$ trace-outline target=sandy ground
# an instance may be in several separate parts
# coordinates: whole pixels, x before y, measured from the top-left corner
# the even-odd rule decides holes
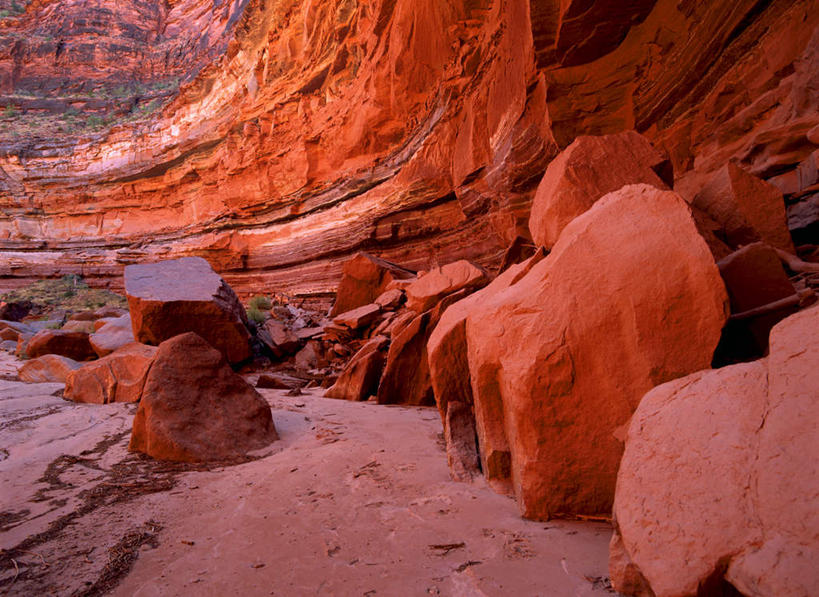
[[[134,405],[80,405],[61,400],[59,385],[0,382],[0,594],[157,596],[190,595],[347,595],[558,596],[611,595],[605,580],[610,529],[607,524],[557,521],[539,523],[520,519],[514,501],[490,490],[482,480],[468,485],[449,480],[437,411],[323,399],[318,392],[291,397],[280,391],[264,391],[282,439],[245,464],[207,469],[156,462],[126,451]],[[19,364],[4,354],[0,358],[0,375]]]

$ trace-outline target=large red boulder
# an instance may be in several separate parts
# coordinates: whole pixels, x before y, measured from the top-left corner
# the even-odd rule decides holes
[[[287,326],[284,322],[272,318],[265,321],[258,333],[257,336],[263,344],[269,348],[273,355],[277,358],[282,358],[295,353],[301,348],[302,343],[296,333]]]
[[[90,335],[94,333],[95,329],[94,322],[89,320],[69,320],[60,328],[62,331],[69,332],[82,332]]]
[[[344,264],[342,278],[337,291],[336,300],[331,312],[331,317],[373,303],[386,290],[388,285],[394,280],[408,279],[414,276],[414,272],[405,269],[397,265],[363,252],[360,252]]]
[[[129,265],[125,269],[125,289],[128,300],[134,337],[138,342],[155,345],[185,332],[195,332],[223,354],[230,363],[237,363],[249,358],[251,354],[246,313],[237,296],[227,283],[218,275],[204,259],[197,257],[188,257],[179,259],[148,264]]]
[[[0,330],[0,340],[7,341],[12,341],[16,343],[19,337],[20,333],[12,328],[7,327]]]
[[[45,329],[36,333],[28,342],[25,351],[29,357],[36,358],[48,354],[54,354],[64,356],[77,361],[82,361],[95,358],[96,354],[91,346],[88,333],[77,331],[67,331],[52,329]]]
[[[104,357],[71,371],[66,378],[65,398],[75,402],[99,404],[106,404],[114,402],[136,402],[140,399],[147,374],[157,351],[156,347],[135,343],[131,343],[116,350]]]
[[[743,247],[721,260],[717,263],[728,292],[732,315],[741,315],[740,319],[732,319],[725,329],[716,360],[720,365],[761,357],[766,353],[768,346],[768,337],[773,326],[786,317],[797,311],[798,304],[784,304],[779,308],[760,315],[746,318],[742,315],[758,308],[795,297],[798,293],[785,271],[778,255],[774,249],[762,242],[757,242]]]
[[[343,326],[352,330],[356,330],[368,326],[372,323],[377,320],[382,311],[381,306],[375,303],[362,306],[349,311],[344,312],[338,315],[333,318],[333,324]]]
[[[431,330],[431,312],[426,312],[416,317],[392,339],[387,356],[387,363],[377,393],[378,404],[406,404],[418,406],[435,404],[427,360],[426,344]]]
[[[819,308],[812,308],[783,320],[772,330],[768,359],[700,372],[656,387],[645,395],[631,422],[618,478],[614,511],[616,529],[611,548],[611,577],[616,590],[628,595],[695,596],[706,583],[727,581],[743,595],[819,595],[819,509],[815,506],[819,490],[819,426],[819,334]]]
[[[589,209],[600,198],[629,184],[645,183],[662,189],[668,189],[665,171],[668,167],[668,162],[651,144],[646,138],[634,131],[626,131],[621,133],[602,136],[582,136],[577,138],[550,163],[539,185],[532,205],[529,228],[536,244],[550,248],[556,243],[562,231],[569,222]]]
[[[486,285],[489,280],[487,273],[480,267],[466,260],[460,260],[431,270],[406,287],[405,290],[407,299],[406,307],[421,314],[435,306],[445,297],[463,289],[471,291]]]
[[[612,505],[616,475],[622,451],[622,431],[645,392],[656,385],[709,366],[727,315],[727,294],[708,247],[698,233],[686,202],[676,194],[647,185],[631,185],[607,195],[566,227],[550,255],[537,264],[516,284],[483,300],[476,298],[466,321],[468,361],[484,470],[503,470],[502,450],[486,451],[485,444],[498,444],[503,437],[508,445],[511,478],[521,511],[526,517],[542,519],[560,515],[609,513]],[[486,461],[489,455],[502,459],[494,464]]]
[[[385,336],[376,336],[365,344],[352,358],[345,367],[332,387],[325,392],[325,397],[355,401],[362,401],[376,394],[383,369],[385,360],[384,350],[390,341]]]
[[[428,360],[435,399],[443,421],[448,411],[447,404],[451,401],[460,402],[471,405],[473,402],[467,358],[466,337],[466,319],[474,307],[491,296],[503,291],[521,279],[531,268],[545,257],[546,253],[541,249],[521,263],[512,265],[492,281],[487,287],[456,302],[443,311],[440,320],[431,334],[427,344]]]
[[[794,248],[788,228],[783,194],[778,188],[752,175],[733,163],[729,163],[714,174],[693,199],[693,205],[706,213],[718,223],[721,229],[719,234],[728,245],[734,248],[761,240],[774,247],[794,254]]]
[[[69,373],[79,368],[83,365],[69,358],[54,354],[47,354],[36,358],[28,360],[18,369],[18,376],[21,381],[31,383],[65,383]]]
[[[243,458],[251,451],[265,447],[278,438],[269,406],[257,391],[232,370],[222,354],[195,333],[185,333],[164,342],[160,345],[147,377],[134,421],[129,450],[146,453],[155,459],[190,462],[235,460]]]
[[[442,418],[451,476],[457,480],[467,480],[471,478],[471,457],[468,453],[470,443],[462,441],[465,427],[473,429],[480,425],[479,435],[482,439],[483,472],[490,484],[506,491],[510,470],[510,450],[503,427],[493,424],[501,418],[499,410],[493,413],[484,412],[477,420],[474,414],[473,394],[469,370],[466,325],[469,315],[479,304],[504,291],[524,277],[547,254],[540,248],[533,256],[520,264],[512,265],[491,282],[486,288],[452,304],[444,311],[438,324],[432,332],[427,343],[428,363],[435,401]],[[492,408],[491,403],[484,401],[477,405],[480,409]],[[449,429],[450,420],[458,421],[460,429]],[[457,404],[454,420],[449,407],[450,403]]]
[[[102,325],[97,324],[103,319],[99,319],[94,322],[96,331],[90,335],[89,340],[94,350],[98,356],[103,357],[126,345],[135,342],[130,314],[125,314],[119,317],[105,319]]]

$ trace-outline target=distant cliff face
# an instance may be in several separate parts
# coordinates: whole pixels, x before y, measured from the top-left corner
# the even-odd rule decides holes
[[[334,291],[343,259],[361,248],[416,269],[465,257],[493,266],[514,236],[527,234],[526,221],[533,193],[548,162],[577,136],[637,128],[671,157],[680,190],[695,186],[702,175],[733,159],[765,179],[786,173],[818,147],[819,0],[781,0],[702,3],[691,0],[390,0],[100,1],[93,10],[78,0],[34,0],[23,15],[0,20],[0,109],[0,161],[0,285],[29,277],[72,272],[115,285],[125,264],[182,255],[206,256],[240,292],[267,291],[321,295]],[[83,126],[56,128],[54,115],[72,108],[84,116]]]
[[[115,124],[129,125],[148,116],[175,95],[181,82],[192,79],[204,67],[224,53],[247,2],[207,2],[196,0],[169,3],[152,0],[103,0],[92,2],[81,0],[0,0],[0,21],[0,107],[19,113],[16,119],[7,119],[0,131],[0,140],[6,152],[23,154],[46,149],[36,144],[54,145],[56,138],[77,143],[77,138]]]

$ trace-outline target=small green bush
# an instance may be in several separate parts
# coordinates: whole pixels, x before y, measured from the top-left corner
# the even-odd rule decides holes
[[[105,119],[98,115],[90,115],[86,120],[86,126],[93,129],[100,128],[105,125]]]
[[[272,303],[269,297],[262,295],[256,295],[250,299],[249,304],[248,302],[250,308],[254,308],[258,310],[262,310],[269,311],[272,307]]]
[[[255,323],[260,324],[264,322],[266,318],[265,313],[257,308],[251,306],[247,311],[247,315],[249,319]]]
[[[107,290],[90,288],[84,280],[78,275],[68,274],[59,279],[48,279],[38,281],[26,287],[20,288],[0,295],[0,300],[11,302],[30,300],[40,311],[47,312],[54,310],[66,310],[71,311],[92,310],[104,306],[127,307],[127,301],[124,297]]]
[[[19,112],[15,106],[10,104],[5,107],[3,114],[5,118],[12,118],[18,116]]]
[[[141,105],[139,109],[144,113],[152,113],[160,107],[162,102],[159,100],[153,100],[148,103]]]

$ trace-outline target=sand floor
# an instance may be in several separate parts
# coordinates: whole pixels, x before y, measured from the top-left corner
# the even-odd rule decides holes
[[[0,384],[0,569],[0,595],[94,595],[143,596],[208,595],[551,596],[612,595],[606,581],[610,526],[604,523],[556,521],[541,523],[521,519],[513,499],[496,494],[481,480],[471,484],[455,483],[449,479],[437,411],[323,399],[318,391],[290,397],[281,391],[265,390],[281,439],[244,464],[206,468],[155,462],[126,450],[135,405],[84,405],[63,401],[60,384],[25,384],[2,380]],[[20,364],[2,353],[0,377]]]

